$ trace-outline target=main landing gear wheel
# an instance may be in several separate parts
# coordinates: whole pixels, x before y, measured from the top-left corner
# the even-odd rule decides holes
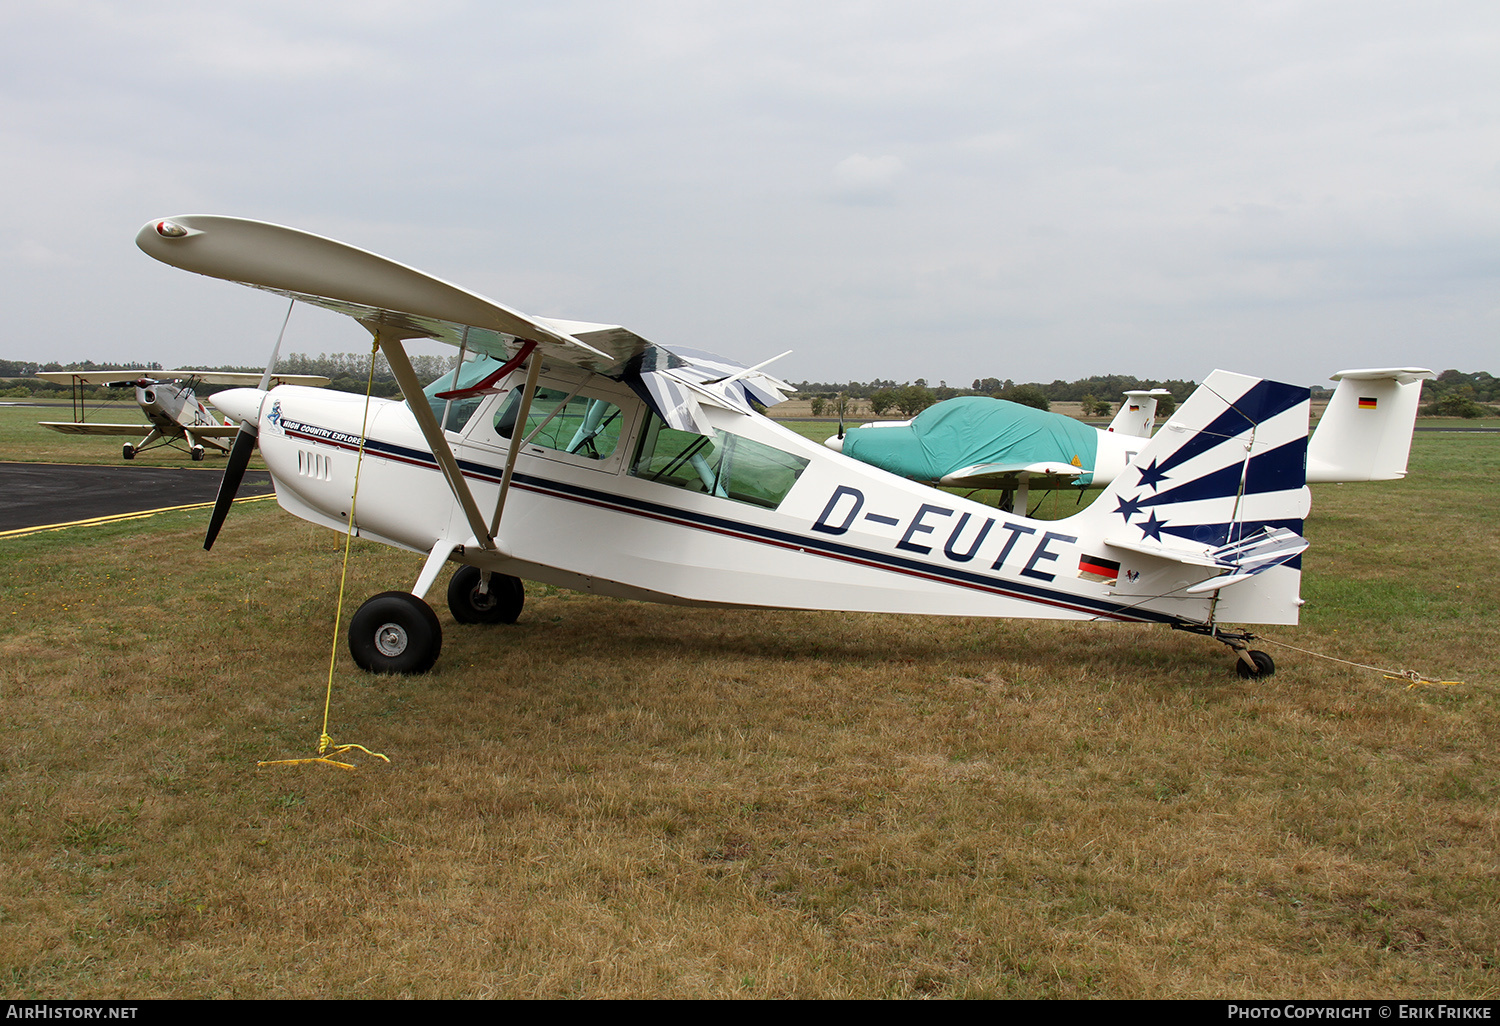
[[[122,454],[124,460],[133,460],[136,452],[135,446],[129,443],[123,444]]]
[[[442,630],[436,615],[427,603],[407,592],[389,591],[372,597],[361,606],[351,621],[348,640],[350,652],[356,664],[368,672],[394,674],[418,674],[427,672],[435,663],[441,650]]]
[[[496,573],[491,574],[487,592],[480,593],[481,573],[478,567],[464,566],[458,569],[451,578],[447,593],[449,608],[455,620],[461,623],[512,624],[517,620],[524,602],[524,586],[518,578]]]
[[[1274,660],[1265,652],[1258,650],[1252,650],[1247,653],[1256,666],[1253,670],[1246,662],[1242,655],[1237,653],[1236,667],[1239,677],[1249,679],[1258,679],[1272,676],[1275,672]]]
[[[201,446],[193,446],[190,451],[192,461],[202,461],[205,456],[205,449]]]

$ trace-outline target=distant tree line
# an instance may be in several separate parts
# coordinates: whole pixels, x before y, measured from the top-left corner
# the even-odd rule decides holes
[[[1173,394],[1159,402],[1159,411],[1165,416],[1196,387],[1193,381],[1141,379],[1122,375],[1104,375],[1070,381],[1055,380],[1051,384],[1031,383],[1016,384],[1012,379],[976,378],[968,389],[950,387],[944,380],[935,388],[929,387],[926,378],[903,384],[877,378],[871,382],[823,383],[804,382],[794,385],[799,395],[826,403],[840,396],[866,401],[875,416],[898,412],[909,417],[938,402],[961,395],[984,395],[1048,411],[1053,402],[1078,402],[1087,416],[1108,416],[1113,413],[1119,396],[1126,390],[1166,388]]]
[[[944,382],[931,389],[924,378],[903,384],[887,380],[839,383],[804,382],[793,385],[800,396],[828,402],[841,395],[848,400],[865,400],[875,416],[898,412],[908,417],[935,403],[959,395],[987,395],[1048,411],[1052,402],[1078,402],[1085,416],[1110,416],[1124,391],[1165,388],[1172,394],[1158,402],[1158,416],[1166,416],[1196,388],[1194,381],[1141,379],[1125,375],[1097,375],[1071,381],[1055,380],[1049,384],[1033,383],[1018,384],[1009,379],[976,378],[968,389],[951,388]],[[1451,369],[1424,383],[1422,414],[1474,418],[1500,414],[1500,379],[1487,372],[1462,372]],[[1325,387],[1313,387],[1314,398],[1326,398],[1333,389]]]
[[[0,394],[10,397],[66,397],[71,391],[71,385],[48,382],[34,377],[39,372],[134,370],[164,370],[159,362],[142,362],[118,364],[85,361],[70,363],[42,363],[23,361],[0,360],[0,378],[12,379],[7,388],[0,388]],[[330,388],[364,395],[370,374],[369,353],[320,353],[316,357],[299,353],[283,357],[275,368],[282,374],[319,375],[330,378]],[[417,355],[410,358],[416,375],[425,384],[454,367],[456,356]],[[376,355],[371,395],[393,399],[401,393],[384,355]],[[84,390],[87,397],[102,400],[127,398],[132,394],[127,390],[94,386]],[[191,367],[196,370],[241,373],[261,373],[265,368],[250,366]],[[228,385],[205,385],[198,391],[206,397]]]
[[[1500,415],[1500,410],[1491,404],[1500,402],[1500,380],[1487,372],[1466,373],[1451,369],[1443,371],[1437,379],[1424,383],[1423,396],[1426,401],[1421,412],[1431,415],[1471,418]]]
[[[950,387],[945,380],[932,388],[923,377],[905,384],[885,379],[839,383],[803,382],[794,385],[799,395],[815,400],[814,415],[855,413],[860,400],[877,416],[895,412],[910,417],[934,403],[960,395],[989,395],[1047,411],[1053,402],[1080,402],[1085,415],[1110,416],[1123,391],[1164,387],[1172,394],[1158,403],[1159,414],[1167,415],[1195,389],[1194,381],[1141,379],[1126,375],[1097,375],[1075,380],[1017,384],[1009,379],[975,378],[968,389]],[[1466,372],[1450,369],[1424,384],[1422,413],[1429,415],[1473,418],[1500,414],[1500,379],[1485,371]],[[70,363],[0,360],[0,379],[11,379],[0,395],[11,397],[42,397],[71,391],[69,386],[45,382],[33,376],[42,371],[164,370],[159,362],[96,363],[88,360]],[[363,394],[369,373],[369,353],[296,354],[281,358],[276,369],[283,373],[328,376],[333,389]],[[425,383],[452,369],[457,356],[418,355],[411,358],[416,376]],[[376,356],[372,394],[382,397],[397,397],[400,390],[383,355]],[[86,393],[100,399],[129,396],[126,391],[92,388]],[[262,367],[220,366],[198,370],[259,373]],[[205,386],[202,391],[206,396],[224,386]],[[1314,389],[1315,394],[1326,394],[1328,389]]]

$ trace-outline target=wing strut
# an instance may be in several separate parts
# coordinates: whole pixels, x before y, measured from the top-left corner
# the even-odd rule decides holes
[[[445,477],[452,493],[461,506],[476,541],[483,549],[496,548],[492,533],[488,529],[441,428],[431,410],[399,337],[388,337],[375,325],[370,328],[379,347],[386,357],[405,399]]]
[[[512,429],[512,438],[492,521],[489,529],[492,535],[497,532],[513,475],[513,471],[520,447],[523,443],[523,430],[528,421],[530,407],[536,388],[542,362],[541,355],[533,352],[528,367],[527,376],[515,425]]]

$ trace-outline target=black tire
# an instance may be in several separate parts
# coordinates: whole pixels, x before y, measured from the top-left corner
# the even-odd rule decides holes
[[[487,595],[478,591],[482,572],[475,566],[462,566],[454,573],[448,588],[448,606],[455,620],[460,623],[499,624],[513,624],[519,616],[524,603],[524,586],[518,578],[496,573],[491,574]]]
[[[131,444],[127,443],[123,445],[122,456],[124,460],[133,460],[135,453],[135,447]]]
[[[1258,650],[1252,650],[1248,654],[1255,663],[1256,669],[1252,671],[1242,658],[1236,657],[1236,667],[1239,677],[1249,679],[1259,679],[1272,676],[1275,672],[1274,660],[1266,653]]]
[[[205,449],[201,446],[194,446],[190,451],[192,461],[202,461],[205,456]]]
[[[389,591],[375,596],[364,603],[351,620],[348,638],[350,652],[356,664],[368,672],[391,674],[418,674],[427,672],[434,665],[441,651],[442,631],[436,615],[427,603],[407,592]]]

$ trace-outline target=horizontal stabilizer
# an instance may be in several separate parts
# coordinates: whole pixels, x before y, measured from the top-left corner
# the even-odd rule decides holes
[[[1263,532],[1247,539],[1219,547],[1212,553],[1217,562],[1230,572],[1186,589],[1187,594],[1201,594],[1219,590],[1250,579],[1265,571],[1288,562],[1307,550],[1309,542],[1291,529],[1266,527]]]

